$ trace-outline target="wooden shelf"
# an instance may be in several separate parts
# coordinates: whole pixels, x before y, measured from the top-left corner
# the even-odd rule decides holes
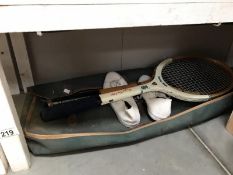
[[[102,5],[100,4],[104,5],[123,4],[166,4],[185,3],[229,3],[233,2],[232,0],[187,0],[32,0],[0,0],[0,4],[3,5]]]
[[[201,2],[196,0],[192,1],[176,0],[178,1],[170,0],[166,0],[163,4],[161,0],[148,0],[142,3],[138,0],[128,0],[124,4],[122,0],[114,0],[106,4],[107,0],[100,0],[93,4],[94,0],[87,0],[87,3],[83,0],[70,0],[61,6],[63,0],[57,1],[55,6],[55,0],[46,0],[41,2],[37,0],[32,4],[27,0],[9,0],[9,2],[5,0],[0,0],[0,4],[4,4],[8,6],[0,6],[0,21],[1,19],[0,33],[13,32],[53,31],[64,30],[90,29],[111,28],[132,27],[149,26],[172,25],[198,24],[213,23],[225,23],[233,21],[233,1],[226,1],[222,2],[219,0],[213,1],[213,0]]]

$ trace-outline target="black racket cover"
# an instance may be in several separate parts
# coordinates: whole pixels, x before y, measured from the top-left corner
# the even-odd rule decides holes
[[[40,114],[42,120],[46,122],[55,120],[68,117],[69,115],[74,114],[78,114],[89,109],[97,107],[101,105],[101,101],[98,95],[94,95],[96,96],[90,96],[86,98],[81,99],[69,102],[70,103],[63,103],[56,105],[52,107],[45,106],[41,111]]]

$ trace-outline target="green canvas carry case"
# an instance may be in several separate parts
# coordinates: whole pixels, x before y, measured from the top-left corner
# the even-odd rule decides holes
[[[40,118],[40,111],[44,104],[41,102],[41,97],[49,99],[59,97],[63,95],[64,88],[68,88],[72,90],[76,90],[88,88],[101,88],[105,75],[105,74],[93,75],[95,76],[82,77],[59,82],[45,84],[29,88],[30,92],[27,96],[25,101],[21,119],[25,135],[27,139],[28,145],[32,153],[36,155],[48,155],[60,153],[75,152],[93,149],[102,148],[106,146],[121,145],[138,142],[147,139],[170,133],[193,126],[216,117],[233,106],[233,93],[230,92],[222,96],[203,103],[196,103],[186,102],[174,99],[172,103],[172,113],[169,118],[159,121],[152,121],[147,113],[146,106],[142,99],[136,99],[141,116],[141,124],[134,128],[127,128],[120,123],[117,118],[110,105],[106,105],[83,112],[79,114],[73,114],[63,119],[49,122],[43,122]],[[136,82],[138,78],[143,74],[151,74],[153,70],[151,67],[147,69],[137,69],[118,72],[129,82]]]

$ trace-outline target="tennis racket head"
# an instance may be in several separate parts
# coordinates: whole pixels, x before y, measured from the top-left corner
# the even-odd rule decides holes
[[[210,99],[224,94],[229,91],[233,88],[233,73],[231,69],[226,65],[219,61],[213,59],[207,58],[198,58],[183,57],[179,58],[175,58],[167,59],[158,65],[155,71],[155,75],[154,80],[158,85],[162,86],[167,94],[182,100],[189,101],[205,101]]]

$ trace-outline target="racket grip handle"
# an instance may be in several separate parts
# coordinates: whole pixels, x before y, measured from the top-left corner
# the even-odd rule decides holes
[[[59,104],[55,106],[51,107],[44,107],[40,112],[40,116],[42,120],[46,122],[60,119],[65,118],[72,114],[78,114],[81,112],[97,107],[101,105],[101,102],[99,96],[93,96],[82,99],[73,101],[66,103]]]

